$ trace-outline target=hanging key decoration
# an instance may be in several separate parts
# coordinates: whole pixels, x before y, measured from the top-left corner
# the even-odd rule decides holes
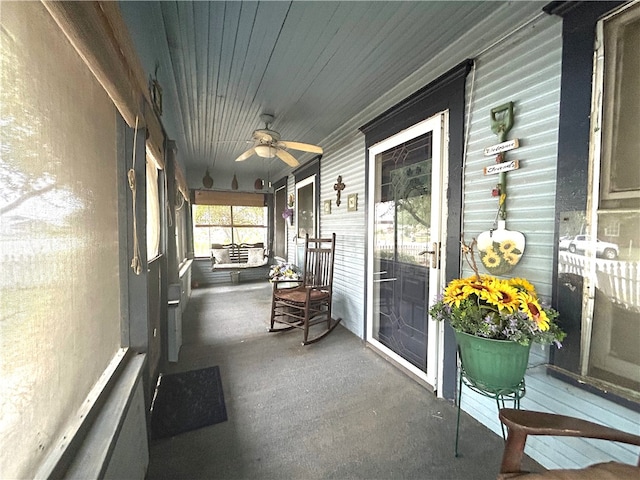
[[[524,251],[525,243],[525,237],[521,232],[508,230],[506,226],[507,212],[507,202],[506,173],[520,168],[518,160],[507,160],[507,152],[519,148],[519,139],[506,140],[507,135],[514,123],[513,102],[509,102],[491,110],[491,129],[498,137],[498,144],[485,148],[484,156],[495,156],[496,164],[484,168],[484,175],[498,175],[498,182],[490,194],[498,199],[497,211],[493,226],[489,231],[484,231],[478,236],[477,245],[483,266],[493,275],[503,275],[510,272],[519,262]]]

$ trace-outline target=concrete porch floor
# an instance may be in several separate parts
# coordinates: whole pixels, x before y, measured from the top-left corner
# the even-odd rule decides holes
[[[503,439],[463,412],[461,420],[460,457],[454,458],[456,407],[435,396],[364,345],[360,339],[341,326],[319,343],[302,347],[302,332],[267,333],[272,287],[266,282],[196,288],[183,317],[183,344],[178,363],[168,365],[162,372],[170,373],[219,365],[221,374],[228,417],[225,422],[151,443],[148,479],[439,479],[495,479],[498,471],[503,449]],[[527,458],[525,466],[533,470],[542,469]]]

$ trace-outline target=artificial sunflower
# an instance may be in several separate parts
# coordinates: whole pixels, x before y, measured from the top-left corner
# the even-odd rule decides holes
[[[526,292],[519,292],[518,297],[521,310],[527,314],[529,318],[535,322],[540,330],[545,331],[549,329],[549,319],[548,317],[540,305],[538,299],[534,296]]]
[[[520,259],[520,255],[511,252],[509,253],[505,253],[504,252],[503,257],[508,264],[514,266],[518,263]]]
[[[468,283],[468,279],[456,279],[458,280],[451,281],[445,290],[444,294],[443,301],[449,305],[460,306],[460,302],[464,300],[469,296],[468,292],[463,289]]]
[[[499,248],[500,252],[504,254],[504,255],[512,253],[516,248],[516,243],[511,240],[505,240],[501,242],[500,241]]]
[[[473,254],[474,243],[462,251],[475,274],[473,276],[452,280],[445,289],[443,298],[435,303],[429,312],[433,319],[447,321],[456,331],[486,338],[511,341],[524,345],[534,342],[545,344],[555,343],[557,347],[566,335],[555,322],[558,314],[554,309],[543,307],[532,284],[524,278],[502,279],[489,275],[480,275]],[[499,257],[497,244],[493,249],[487,251],[489,256]]]
[[[513,278],[509,280],[511,285],[519,290],[523,290],[535,296],[536,292],[534,286],[530,282],[523,278]]]
[[[505,309],[510,312],[516,311],[519,305],[518,300],[518,290],[510,285],[508,282],[497,280],[495,282],[495,289],[498,294],[498,301],[494,304],[501,310]]]
[[[499,266],[501,262],[500,256],[494,251],[492,247],[489,247],[484,253],[481,258],[484,265],[489,269],[495,268]]]

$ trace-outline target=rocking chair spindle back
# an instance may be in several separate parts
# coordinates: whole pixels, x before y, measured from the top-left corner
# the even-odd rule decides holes
[[[323,338],[334,329],[341,320],[332,318],[331,314],[332,298],[332,285],[334,265],[335,243],[335,233],[329,238],[311,238],[307,236],[305,240],[304,269],[301,279],[297,281],[298,285],[293,287],[281,288],[282,281],[274,280],[273,287],[271,321],[270,332],[286,331],[296,328],[303,330],[303,345],[313,343]],[[310,334],[310,328],[319,324],[320,332],[316,334]],[[276,323],[283,326],[275,327]]]

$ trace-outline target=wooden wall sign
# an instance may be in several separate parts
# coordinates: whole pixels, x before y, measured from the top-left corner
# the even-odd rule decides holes
[[[493,226],[490,230],[481,232],[477,240],[477,244],[483,266],[493,275],[503,275],[509,273],[519,262],[524,252],[525,244],[525,237],[521,232],[508,230],[506,226],[506,202],[507,198],[506,179],[506,173],[519,168],[519,160],[506,161],[506,153],[519,147],[519,139],[506,140],[506,136],[514,124],[513,101],[491,109],[491,129],[498,137],[499,143],[488,147],[484,149],[484,156],[496,156],[496,164],[484,168],[484,175],[499,175],[498,182],[491,195],[498,198],[498,212]]]

